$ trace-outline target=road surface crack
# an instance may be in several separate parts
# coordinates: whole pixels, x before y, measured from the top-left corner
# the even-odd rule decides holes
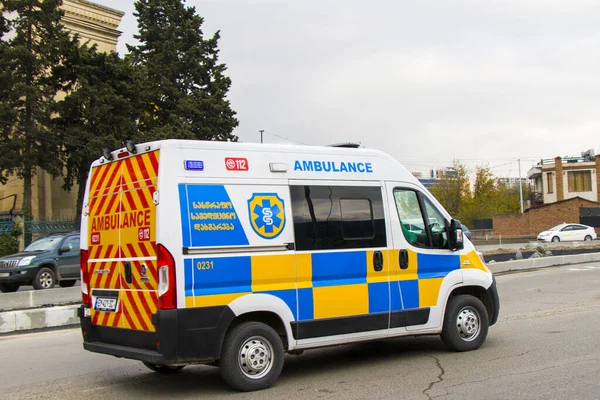
[[[428,356],[432,358],[435,360],[437,368],[439,369],[439,373],[437,377],[437,380],[430,383],[429,385],[422,393],[427,396],[429,400],[433,399],[435,397],[433,397],[428,393],[434,386],[435,385],[443,381],[444,379],[445,371],[441,364],[440,360],[436,357],[431,355]]]
[[[518,357],[521,357],[531,352],[529,351],[525,351],[527,352],[519,353],[521,354],[503,356],[494,358],[489,360],[488,362],[490,362],[502,359]]]

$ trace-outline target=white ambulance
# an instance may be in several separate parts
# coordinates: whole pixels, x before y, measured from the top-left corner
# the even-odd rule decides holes
[[[282,370],[285,353],[299,354],[304,349],[411,335],[438,334],[451,350],[464,351],[479,349],[499,315],[499,300],[494,277],[470,242],[462,236],[461,226],[404,167],[388,155],[351,144],[323,147],[291,146],[198,141],[167,140],[141,144],[127,141],[124,148],[105,154],[92,164],[86,189],[81,227],[81,269],[83,304],[79,311],[85,350],[138,360],[154,371],[171,374],[190,364],[218,364],[224,381],[241,391],[261,390],[273,384]]]

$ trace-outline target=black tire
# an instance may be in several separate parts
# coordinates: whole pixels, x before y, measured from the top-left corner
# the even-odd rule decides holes
[[[63,280],[59,281],[59,286],[65,288],[72,287],[75,285],[76,281],[77,280]]]
[[[484,342],[487,336],[489,325],[489,319],[488,314],[482,302],[476,297],[469,295],[459,295],[450,298],[447,305],[441,337],[444,343],[450,350],[462,352],[474,350],[480,347]]]
[[[591,241],[593,240],[591,236],[590,235],[586,235],[588,236],[585,236],[584,241]]]
[[[185,367],[183,366],[173,366],[157,364],[143,362],[144,365],[151,370],[160,373],[167,374],[171,374],[176,373],[180,371]]]
[[[15,292],[19,289],[20,285],[15,283],[0,283],[0,292],[5,293],[11,293]]]
[[[34,289],[38,290],[49,289],[54,287],[56,282],[56,276],[53,270],[47,267],[41,267],[38,272],[32,283]]]
[[[232,328],[227,334],[225,338],[219,363],[220,373],[224,381],[233,388],[242,391],[253,391],[268,388],[277,380],[283,367],[284,359],[284,349],[282,341],[274,329],[264,323],[254,322],[246,322]],[[256,368],[246,364],[245,360],[251,360],[250,357],[256,357],[253,362]],[[251,356],[245,352],[252,352]]]
[[[556,236],[554,236],[551,241],[554,242],[560,242],[560,238]]]

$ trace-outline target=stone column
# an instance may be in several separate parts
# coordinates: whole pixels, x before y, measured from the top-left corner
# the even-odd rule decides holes
[[[561,201],[564,200],[564,183],[563,176],[562,161],[560,157],[556,157],[555,160],[556,187],[557,195],[557,201]]]

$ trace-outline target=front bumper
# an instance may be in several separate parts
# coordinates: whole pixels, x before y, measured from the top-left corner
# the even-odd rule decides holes
[[[13,284],[18,284],[23,285],[31,283],[34,279],[37,272],[37,268],[32,268],[26,267],[28,268],[19,268],[21,269],[13,268],[6,270],[0,268],[0,283]],[[8,276],[4,276],[4,274],[8,274]]]
[[[216,360],[220,357],[222,343],[228,327],[235,317],[232,311],[226,306],[209,307],[174,310],[160,310],[152,316],[155,332],[126,329],[97,325],[93,325],[91,316],[85,316],[89,311],[89,307],[83,304],[78,310],[77,314],[80,318],[84,344],[84,349],[94,352],[156,364],[164,365],[208,362]]]
[[[489,326],[494,325],[497,321],[499,316],[500,304],[496,281],[495,277],[494,275],[492,284],[487,290],[487,294],[490,301],[490,305]]]

